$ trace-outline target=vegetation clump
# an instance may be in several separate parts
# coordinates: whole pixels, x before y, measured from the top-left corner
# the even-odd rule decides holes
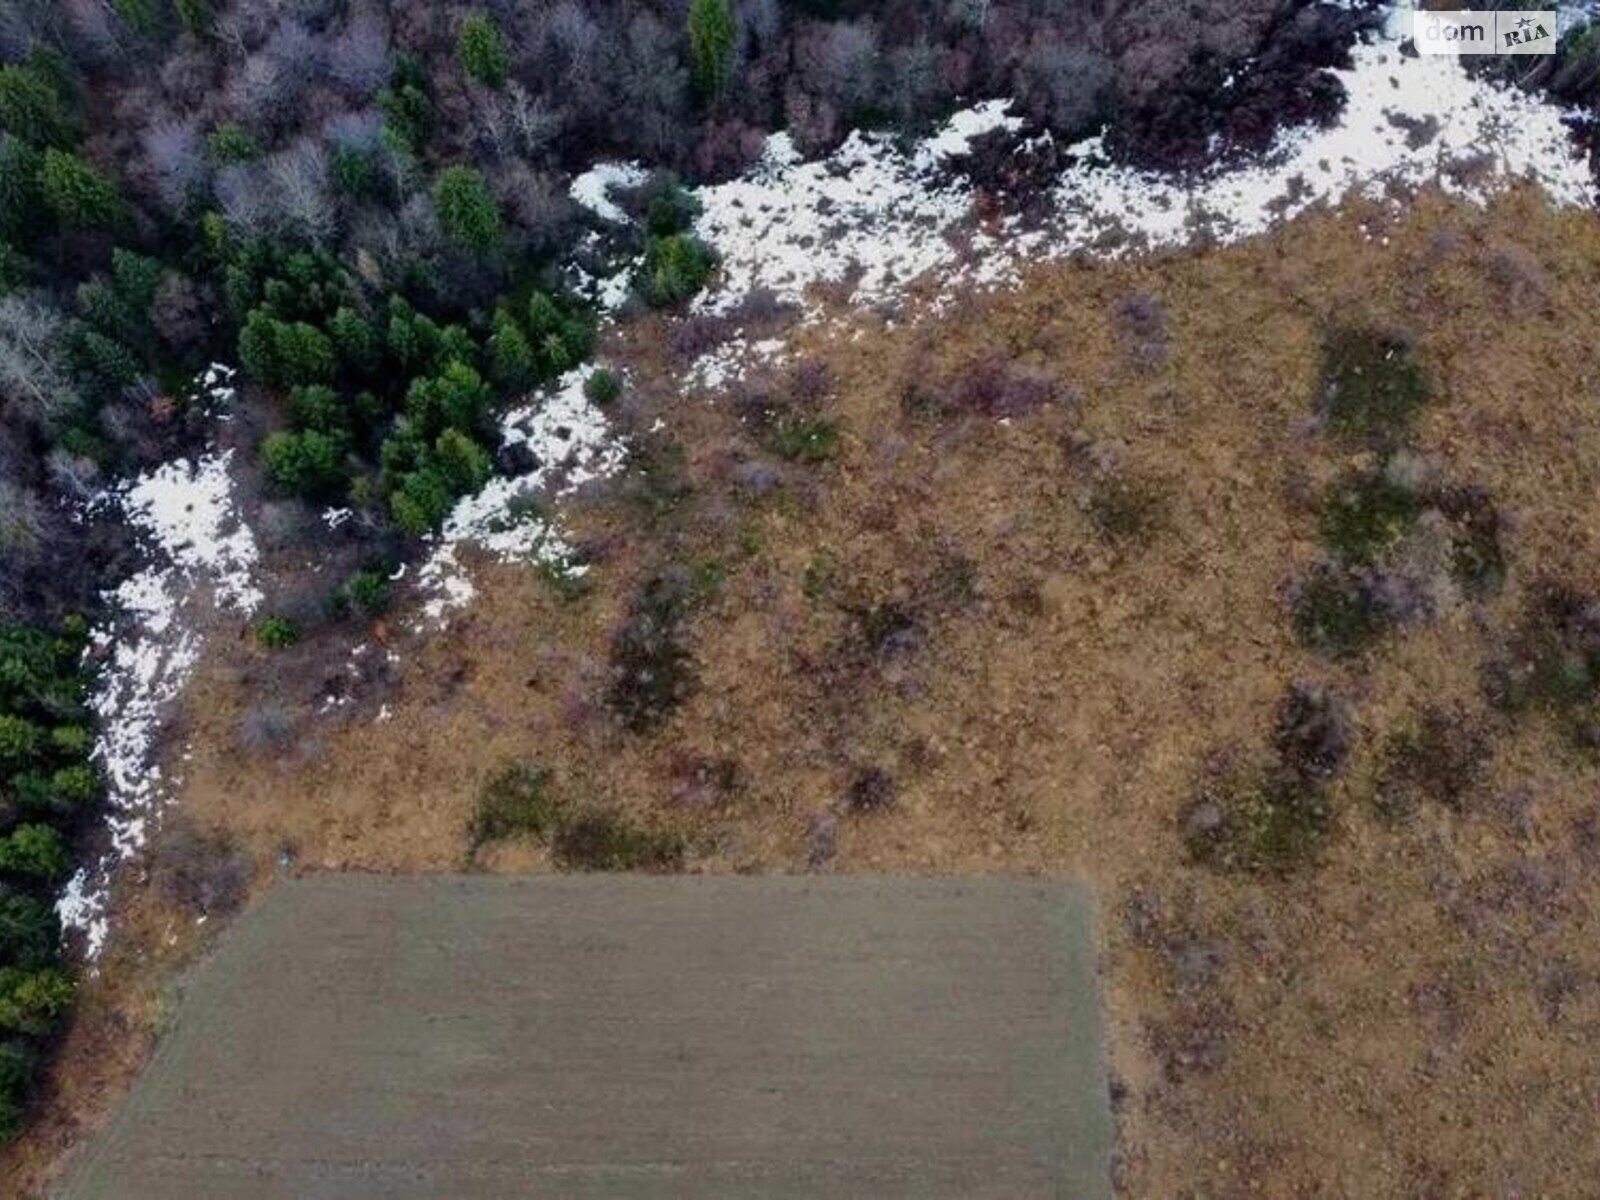
[[[511,762],[505,764],[493,774],[480,791],[469,833],[469,851],[474,852],[487,843],[518,837],[529,837],[543,841],[558,827],[564,811],[551,792],[551,772],[540,766]]]
[[[1359,327],[1335,330],[1325,344],[1320,410],[1329,430],[1339,437],[1381,444],[1396,444],[1408,437],[1431,397],[1431,389],[1410,342],[1399,336]]]
[[[696,682],[693,657],[687,646],[685,623],[703,595],[686,571],[667,571],[651,577],[636,594],[626,618],[613,636],[611,652],[612,681],[608,693],[608,703],[629,731],[640,734],[654,730],[693,692]]]
[[[457,39],[457,55],[464,71],[479,82],[493,89],[503,88],[508,80],[509,58],[500,29],[493,19],[482,13],[471,13],[462,20]]]
[[[772,453],[786,460],[814,465],[829,461],[838,455],[840,440],[840,430],[837,420],[794,414],[786,414],[773,421],[765,443]]]
[[[1376,782],[1374,804],[1380,815],[1391,822],[1408,819],[1429,800],[1456,812],[1463,810],[1466,799],[1481,780],[1492,751],[1483,726],[1463,712],[1429,705],[1415,722],[1392,734],[1385,747]]]
[[[550,771],[537,765],[507,763],[495,772],[481,790],[469,830],[468,856],[476,855],[486,844],[517,838],[527,838],[549,846],[556,863],[565,869],[589,871],[660,871],[678,868],[688,847],[684,837],[676,831],[638,826],[617,810],[599,805],[573,805],[557,796]]]
[[[1503,712],[1514,715],[1537,711],[1550,716],[1573,744],[1591,752],[1600,752],[1600,602],[1561,584],[1544,584],[1528,605],[1507,646],[1484,667],[1484,687],[1490,703]]]
[[[1421,510],[1420,500],[1414,489],[1383,471],[1350,472],[1333,485],[1323,502],[1321,524],[1324,543],[1338,559],[1350,564],[1370,565],[1380,560],[1397,545],[1414,524]]]
[[[646,829],[633,824],[618,812],[605,809],[593,809],[579,813],[559,826],[550,845],[557,863],[567,869],[586,871],[670,871],[681,865],[686,849],[684,836],[673,831]]]
[[[1345,764],[1351,742],[1349,706],[1320,685],[1295,685],[1280,706],[1275,726],[1272,757],[1266,765],[1237,767],[1212,774],[1204,780],[1183,815],[1183,832],[1191,855],[1201,863],[1223,872],[1284,873],[1314,862],[1332,830],[1334,813],[1330,785]]]
[[[255,628],[255,636],[260,645],[268,649],[284,649],[292,646],[298,642],[300,634],[299,626],[290,618],[275,613],[260,619]]]
[[[1308,647],[1335,657],[1352,655],[1368,647],[1384,634],[1392,624],[1392,619],[1372,585],[1371,576],[1329,564],[1320,564],[1291,588],[1292,623],[1297,638]]]
[[[1105,541],[1115,544],[1132,544],[1147,540],[1162,528],[1167,518],[1169,507],[1165,493],[1154,482],[1122,473],[1106,472],[1098,476],[1090,488],[1086,504],[1087,514],[1097,534]]]

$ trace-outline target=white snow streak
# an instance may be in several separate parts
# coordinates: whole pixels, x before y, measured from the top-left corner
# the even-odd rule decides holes
[[[140,535],[151,562],[105,595],[114,616],[90,632],[91,653],[100,659],[98,680],[90,701],[99,729],[93,754],[105,775],[111,849],[99,863],[77,871],[56,905],[65,927],[85,930],[89,958],[96,958],[105,938],[107,890],[112,867],[144,845],[148,820],[167,794],[155,753],[167,709],[186,683],[203,645],[192,620],[202,593],[208,590],[217,606],[248,615],[263,599],[252,578],[257,556],[255,540],[238,515],[229,470],[231,450],[168,463],[103,496],[94,507],[113,505]],[[198,379],[203,404],[225,404],[232,398],[231,369],[217,365]]]
[[[502,440],[507,447],[525,447],[538,465],[520,476],[494,478],[478,493],[461,499],[447,519],[419,573],[419,583],[427,597],[423,606],[424,623],[434,623],[470,602],[475,591],[457,552],[461,544],[474,544],[502,561],[541,561],[566,574],[579,575],[585,568],[571,561],[574,552],[559,534],[553,518],[539,508],[539,501],[559,497],[588,482],[614,473],[622,464],[625,449],[610,434],[604,415],[585,397],[584,384],[598,368],[587,363],[561,377],[549,390],[506,416],[502,423]]]
[[[1111,163],[1098,136],[1069,148],[1073,159],[1053,188],[1054,216],[1026,230],[1016,217],[976,225],[971,184],[939,168],[986,129],[1015,126],[1005,102],[989,101],[952,118],[944,129],[907,153],[887,136],[856,133],[824,160],[801,161],[787,134],[773,134],[761,161],[745,178],[697,190],[703,210],[694,230],[721,255],[721,285],[696,302],[701,312],[729,313],[760,288],[816,317],[809,288],[849,281],[852,301],[864,305],[901,298],[911,282],[938,273],[940,301],[962,287],[1012,284],[1021,266],[1086,252],[1102,258],[1183,246],[1203,237],[1222,244],[1252,236],[1312,208],[1359,196],[1404,204],[1392,191],[1434,183],[1453,196],[1480,203],[1518,179],[1536,182],[1559,205],[1592,204],[1595,190],[1585,159],[1563,123],[1564,111],[1533,95],[1467,75],[1457,58],[1401,56],[1398,48],[1405,12],[1395,12],[1387,36],[1355,46],[1349,70],[1335,72],[1349,95],[1341,116],[1332,127],[1288,129],[1256,163],[1179,178]],[[756,347],[723,347],[690,378],[720,383],[736,374],[734,361],[759,359]]]

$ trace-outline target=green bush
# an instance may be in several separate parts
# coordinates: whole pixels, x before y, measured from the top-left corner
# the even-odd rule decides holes
[[[1185,819],[1185,839],[1193,859],[1223,872],[1285,872],[1311,861],[1325,844],[1332,827],[1332,808],[1324,787],[1285,771],[1246,770],[1231,773],[1203,784]]]
[[[390,85],[378,94],[378,103],[384,118],[386,131],[411,153],[420,150],[431,136],[435,119],[434,108],[427,89],[426,75],[419,63],[411,56],[401,56],[398,60]]]
[[[1547,583],[1540,586],[1528,603],[1505,647],[1491,659],[1484,672],[1484,687],[1491,705],[1513,716],[1537,711],[1548,715],[1575,746],[1591,754],[1600,753],[1600,636],[1594,599],[1571,588]]]
[[[651,198],[647,208],[646,225],[648,233],[659,238],[688,232],[701,210],[700,202],[689,192],[675,182],[670,182]]]
[[[1424,801],[1434,801],[1455,812],[1462,812],[1467,797],[1482,779],[1492,750],[1483,727],[1464,713],[1429,706],[1416,721],[1394,733],[1387,741],[1376,781],[1373,804],[1386,820],[1401,821],[1415,813]]]
[[[475,851],[486,843],[524,836],[543,840],[553,833],[563,816],[563,807],[552,795],[550,771],[541,767],[508,762],[496,771],[481,789],[469,831],[470,848]]]
[[[1132,543],[1145,540],[1157,532],[1167,520],[1168,504],[1165,494],[1153,482],[1122,474],[1105,473],[1096,478],[1090,489],[1087,504],[1087,513],[1091,523],[1101,538],[1111,543]]]
[[[1423,505],[1414,490],[1390,477],[1390,473],[1381,469],[1348,474],[1332,487],[1323,502],[1321,520],[1323,538],[1332,553],[1346,563],[1369,565],[1377,562],[1400,542],[1415,523]]]
[[[511,389],[521,389],[531,386],[538,377],[538,366],[534,353],[526,335],[508,310],[502,308],[497,310],[493,318],[489,347],[491,376],[500,386]]]
[[[684,303],[703,288],[716,264],[712,251],[697,239],[686,234],[676,234],[664,237],[652,237],[648,243],[639,286],[647,302],[656,307],[671,307]]]
[[[1292,622],[1297,637],[1306,646],[1335,657],[1352,655],[1373,644],[1388,628],[1392,621],[1364,578],[1349,570],[1323,563],[1314,570],[1294,588]]]
[[[30,970],[55,964],[60,954],[61,927],[55,908],[48,900],[18,892],[0,892],[0,965]]]
[[[262,307],[251,311],[240,332],[238,346],[240,362],[246,373],[268,386],[283,387],[331,382],[335,374],[336,360],[332,343],[320,329],[304,321],[286,321],[273,316],[268,308]]]
[[[456,47],[458,60],[468,75],[489,87],[499,89],[506,84],[509,66],[509,61],[501,32],[497,24],[484,13],[471,13],[462,20]]]
[[[373,152],[353,147],[336,145],[331,149],[329,157],[329,178],[338,192],[357,201],[375,199],[382,191],[382,180],[378,158]]]
[[[255,627],[255,635],[259,644],[268,649],[283,649],[293,646],[299,639],[300,634],[298,626],[293,620],[284,616],[273,614],[262,618]]]
[[[492,473],[492,467],[487,452],[471,437],[455,428],[448,428],[440,434],[434,445],[433,462],[444,478],[454,497],[469,494],[484,486]]]
[[[52,896],[72,867],[64,832],[100,794],[100,779],[89,759],[94,737],[85,722],[86,681],[81,665],[88,627],[81,617],[64,618],[58,633],[22,625],[0,625],[0,815],[9,831],[0,841],[0,963],[0,1030],[13,1035],[0,1042],[0,1140],[20,1128],[38,1050],[31,1040],[51,1036],[70,1002],[73,986],[59,967],[61,931]]]
[[[0,1043],[0,1142],[8,1141],[20,1131],[23,1125],[28,1093],[37,1063],[37,1053],[24,1039],[12,1038]]]
[[[383,570],[365,569],[356,572],[348,579],[341,592],[344,604],[367,617],[376,617],[387,611],[392,601],[393,585],[388,575]]]
[[[389,497],[390,515],[397,529],[408,536],[421,537],[438,528],[453,506],[454,496],[447,479],[436,469],[424,468],[404,474]]]
[[[494,396],[488,385],[474,368],[462,362],[451,362],[438,374],[413,380],[406,394],[405,411],[420,438],[431,439],[448,428],[473,432],[484,427],[491,412]]]
[[[1326,341],[1321,390],[1321,409],[1330,431],[1338,436],[1394,445],[1409,436],[1431,396],[1431,389],[1409,343],[1397,337],[1365,329],[1341,329]]]
[[[211,27],[213,13],[210,0],[174,0],[174,8],[180,23],[185,30],[196,36],[205,34]]]
[[[50,72],[33,63],[0,66],[0,128],[31,144],[38,146],[67,147],[77,142],[77,129],[63,90]]]
[[[499,243],[501,236],[501,219],[499,205],[481,173],[469,167],[455,166],[443,170],[434,182],[433,195],[441,228],[447,238],[456,245],[481,253],[489,252]]]
[[[39,752],[45,738],[45,732],[38,724],[23,717],[0,713],[0,772],[13,772],[28,764]]]
[[[603,367],[595,370],[584,382],[584,394],[587,400],[598,407],[605,407],[613,403],[620,396],[622,388],[621,379],[615,371]]]
[[[597,809],[580,813],[559,825],[551,844],[552,852],[558,864],[565,868],[586,871],[668,871],[680,866],[686,850],[685,839],[676,832],[639,828],[619,813]]]
[[[685,643],[683,625],[699,598],[691,582],[680,572],[667,572],[648,579],[632,602],[627,616],[614,635],[611,650],[612,680],[607,701],[629,731],[642,734],[659,727],[692,692],[696,682],[693,657]]]
[[[793,416],[778,420],[769,432],[766,443],[771,451],[784,459],[811,464],[817,464],[833,459],[838,453],[840,436],[838,423],[829,419]]]
[[[383,345],[372,323],[348,305],[338,308],[327,324],[326,331],[332,342],[339,367],[345,374],[358,378],[366,378],[378,370],[382,362]]]
[[[0,237],[11,242],[22,243],[43,233],[50,219],[40,180],[42,153],[13,134],[0,135]]]

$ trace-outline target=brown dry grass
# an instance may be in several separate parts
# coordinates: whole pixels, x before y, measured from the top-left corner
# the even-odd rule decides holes
[[[1477,671],[1502,638],[1529,580],[1549,575],[1600,593],[1599,226],[1519,193],[1482,212],[1425,195],[1397,222],[1374,206],[1314,217],[1244,246],[1133,263],[1042,267],[1016,292],[968,300],[941,318],[886,327],[872,317],[798,336],[800,354],[828,363],[836,384],[823,406],[845,431],[836,462],[784,468],[784,485],[757,500],[735,486],[736,464],[762,455],[729,400],[679,395],[648,328],[622,348],[641,373],[627,416],[641,430],[659,416],[686,451],[693,494],[652,521],[627,497],[593,499],[574,518],[599,555],[589,595],[568,600],[527,569],[484,567],[478,602],[442,636],[396,639],[399,678],[333,718],[304,721],[301,746],[283,760],[238,748],[241,714],[276,689],[303,708],[307,689],[248,646],[219,652],[189,695],[186,812],[236,832],[265,857],[290,847],[301,866],[406,871],[461,867],[474,792],[500,759],[541,761],[569,799],[611,801],[693,833],[693,870],[805,870],[811,821],[837,809],[840,871],[1069,872],[1095,881],[1103,897],[1104,974],[1123,1137],[1118,1181],[1127,1196],[1581,1195],[1600,1177],[1600,1104],[1592,1048],[1600,1023],[1596,770],[1536,720],[1498,727],[1491,775],[1458,817],[1432,805],[1400,829],[1375,821],[1368,805],[1377,746],[1429,701],[1482,709]],[[1348,458],[1309,425],[1323,326],[1357,319],[1409,329],[1440,392],[1418,439],[1454,480],[1484,485],[1513,517],[1511,583],[1498,599],[1404,631],[1353,662],[1330,664],[1292,641],[1282,589],[1317,553],[1312,495]],[[1359,738],[1337,790],[1338,830],[1320,866],[1282,879],[1222,878],[1187,862],[1176,816],[1217,750],[1260,751],[1288,683],[1326,680],[1355,704]],[[727,582],[692,621],[699,690],[657,735],[623,734],[603,707],[608,640],[637,581],[654,566],[717,562]],[[996,351],[1055,377],[1058,399],[1017,418],[907,416],[901,400],[908,379],[936,380]],[[1108,544],[1087,512],[1097,475],[1107,462],[1163,496],[1160,525],[1145,537]],[[922,614],[917,648],[887,660],[863,653],[851,612],[888,601]],[[1164,365],[1132,352],[1114,314],[1133,291],[1159,299],[1170,343]],[[893,775],[894,805],[871,815],[842,811],[850,781],[866,767]],[[517,845],[487,856],[490,869],[543,869],[544,851]],[[832,590],[806,595],[807,568],[826,561]]]

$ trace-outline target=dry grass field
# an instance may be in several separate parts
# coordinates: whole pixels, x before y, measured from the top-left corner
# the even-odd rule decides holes
[[[542,802],[656,838],[694,871],[1068,873],[1099,890],[1121,1194],[1140,1197],[1586,1195],[1600,1176],[1600,1087],[1593,1069],[1600,1022],[1600,794],[1582,687],[1508,706],[1491,681],[1530,662],[1581,675],[1582,603],[1600,584],[1600,224],[1518,192],[1481,211],[1426,193],[1404,210],[1355,203],[1235,247],[1130,262],[1039,267],[1017,291],[965,299],[935,318],[872,313],[794,335],[795,368],[714,396],[681,389],[658,327],[632,326],[615,351],[634,373],[618,415],[639,449],[628,479],[572,506],[571,521],[593,563],[581,590],[528,568],[484,564],[478,599],[442,633],[415,635],[403,613],[371,632],[398,660],[356,682],[336,715],[317,717],[318,698],[349,649],[324,638],[275,655],[242,640],[219,647],[186,699],[181,810],[198,825],[228,830],[269,870],[543,870],[583,859],[558,837],[471,838],[479,791],[504,762],[538,765]],[[1378,454],[1317,420],[1326,340],[1351,327],[1406,337],[1433,392],[1393,470],[1488,513],[1506,565],[1477,590],[1423,570],[1445,519],[1437,511],[1383,532],[1385,561],[1405,559],[1408,612],[1355,653],[1331,657],[1298,640],[1290,602],[1326,550],[1328,489]],[[78,1016],[50,1118],[9,1160],[24,1190],[143,1046],[168,962],[195,944],[196,930],[129,880],[132,924]],[[1290,758],[1289,695],[1307,696],[1321,737],[1305,843],[1226,871],[1194,851],[1228,814],[1225,781]],[[288,718],[276,744],[248,749],[240,728],[264,704]],[[1552,633],[1553,589],[1575,596]]]

